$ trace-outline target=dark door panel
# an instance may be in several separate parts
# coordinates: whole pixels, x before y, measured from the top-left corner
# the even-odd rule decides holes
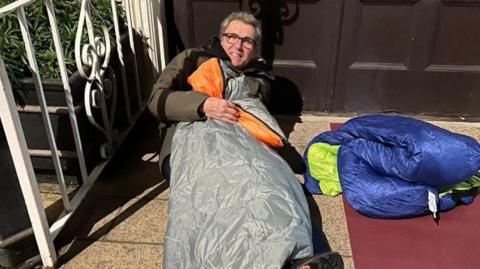
[[[262,55],[272,67],[274,74],[282,80],[289,83],[279,83],[275,84],[274,94],[281,96],[287,95],[292,96],[297,95],[302,105],[302,110],[327,110],[325,99],[330,98],[329,91],[326,87],[326,68],[325,61],[329,55],[325,53],[328,49],[319,41],[326,32],[325,25],[321,18],[326,8],[322,3],[327,1],[247,1],[243,9],[251,12],[262,21],[262,29],[264,40],[262,44]],[[288,106],[292,106],[290,99],[277,100],[275,112],[281,113],[289,109]]]
[[[414,1],[364,1],[352,0],[345,3],[339,61],[334,101],[334,109],[338,111],[355,112],[370,112],[393,111],[442,115],[480,115],[480,108],[476,103],[480,95],[480,50],[474,46],[480,42],[480,1],[436,1],[432,0]]]
[[[363,69],[350,69],[347,86],[349,90],[344,106],[346,112],[388,112],[392,111],[410,113],[418,113],[436,115],[479,115],[478,101],[480,97],[480,91],[474,89],[480,88],[480,78],[478,74],[472,73],[403,71],[395,70],[382,70],[380,75],[378,69],[367,70]],[[366,84],[370,87],[360,87]]]
[[[469,69],[468,66],[472,66],[474,70],[479,68],[480,62],[480,50],[478,45],[480,40],[480,1],[469,1],[469,5],[464,1],[442,1],[441,12],[439,15],[436,43],[432,57],[432,65],[463,66]]]
[[[198,47],[206,44],[209,39],[217,35],[218,35],[220,24],[225,15],[230,13],[239,9],[239,1],[217,0],[175,0],[174,3],[178,6],[182,5],[185,8],[176,9],[176,18],[181,18],[185,23],[180,30],[180,34],[185,43],[186,47]]]

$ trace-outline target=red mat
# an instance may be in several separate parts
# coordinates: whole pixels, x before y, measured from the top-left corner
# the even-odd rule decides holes
[[[474,268],[480,268],[480,196],[470,205],[457,207],[448,212],[441,212],[438,226],[433,220],[431,216],[427,216],[400,220],[383,220],[366,217],[358,213],[344,200],[345,211],[355,267],[357,269],[396,268],[419,268],[426,269],[459,268],[463,269]],[[331,124],[331,130],[337,129],[340,124]]]

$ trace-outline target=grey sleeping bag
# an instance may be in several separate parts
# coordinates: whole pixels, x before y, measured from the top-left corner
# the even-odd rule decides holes
[[[199,122],[179,123],[174,134],[172,152],[170,163],[172,168],[168,226],[164,246],[164,268],[281,268],[286,261],[311,256],[313,252],[311,237],[311,225],[307,202],[302,189],[297,179],[286,162],[273,151],[256,140],[239,124],[230,124],[210,119]],[[275,120],[270,116],[261,102],[251,96],[241,73],[236,73],[221,62],[222,67],[227,83],[224,93],[225,98],[233,101],[249,112],[254,113],[272,128],[281,133]]]

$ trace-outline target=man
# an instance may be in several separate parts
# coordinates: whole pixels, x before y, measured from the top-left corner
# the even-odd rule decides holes
[[[234,13],[223,21],[220,28],[220,44],[216,38],[207,47],[200,49],[188,49],[176,56],[167,66],[153,87],[153,91],[150,98],[149,107],[151,113],[163,122],[170,124],[181,121],[193,121],[202,120],[206,117],[232,123],[237,122],[238,114],[234,104],[230,101],[209,96],[203,93],[191,91],[191,87],[187,82],[187,78],[203,63],[213,57],[230,60],[229,64],[234,68],[243,69],[252,76],[246,76],[253,92],[259,99],[268,105],[270,94],[270,90],[267,80],[271,77],[261,59],[255,59],[258,53],[261,40],[261,34],[258,21],[252,16],[245,16],[245,13]],[[160,153],[162,174],[167,178],[169,177],[169,169],[167,163],[171,148],[171,142],[175,127],[175,123],[167,129]]]
[[[335,253],[312,257],[311,228],[307,204],[301,188],[290,168],[272,151],[265,147],[269,143],[261,138],[256,141],[254,132],[266,125],[265,131],[283,140],[282,133],[261,102],[268,103],[270,95],[267,79],[272,78],[258,56],[261,34],[259,22],[250,14],[243,12],[233,12],[221,23],[219,38],[205,48],[187,50],[178,55],[165,69],[154,86],[149,105],[150,112],[161,120],[171,124],[165,135],[160,155],[162,175],[167,178],[172,174],[168,229],[165,241],[164,268],[279,268],[284,265],[310,269],[310,265],[330,264],[339,269],[342,264],[341,257]],[[244,119],[250,115],[256,125],[250,128]],[[207,83],[204,92],[200,89],[203,83]],[[211,88],[219,85],[216,93]],[[222,74],[215,77],[215,70]]]

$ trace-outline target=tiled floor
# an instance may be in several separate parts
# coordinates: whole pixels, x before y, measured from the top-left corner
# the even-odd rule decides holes
[[[56,244],[59,249],[61,268],[162,268],[163,241],[167,224],[168,184],[161,180],[154,154],[158,149],[158,133],[152,124],[146,121],[139,123],[144,126],[138,129],[127,141],[97,181],[78,210],[57,239]],[[323,239],[331,249],[337,251],[343,256],[346,269],[354,268],[343,205],[341,197],[308,196],[314,231],[314,237]],[[344,122],[348,118],[305,116],[301,118],[278,118],[285,128],[292,146],[282,153],[295,171],[299,171],[301,156],[309,140],[318,133],[329,130],[329,122]],[[48,184],[42,184],[42,195],[47,211],[55,212],[58,206],[60,197],[55,187]],[[480,139],[478,124],[470,124],[450,122],[436,122],[440,126]],[[299,180],[302,181],[302,176],[298,175]]]

